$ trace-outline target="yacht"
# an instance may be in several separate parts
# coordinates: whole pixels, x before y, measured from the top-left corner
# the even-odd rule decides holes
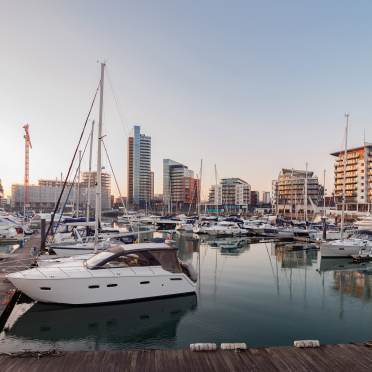
[[[236,236],[245,235],[247,234],[246,230],[242,228],[235,222],[226,221],[222,221],[218,223],[217,224],[205,229],[205,233],[212,236]]]
[[[57,263],[8,274],[7,279],[18,289],[34,300],[39,302],[75,305],[83,305],[129,301],[152,298],[178,295],[196,292],[196,286],[197,276],[191,264],[184,263],[177,258],[177,250],[162,243],[143,243],[127,245],[113,245],[107,250],[94,255],[87,259],[81,260],[62,259]]]
[[[1,225],[0,226],[0,243],[5,243],[16,242],[19,240],[17,232],[15,228],[10,225],[5,225],[7,226]]]
[[[321,257],[350,257],[359,254],[360,250],[364,248],[372,248],[372,231],[368,230],[362,230],[353,234],[349,239],[345,239],[322,243],[320,247]]]
[[[355,222],[354,223],[355,226],[360,230],[372,230],[372,216],[370,215],[368,215]]]
[[[185,219],[176,224],[176,231],[183,232],[193,232],[194,224],[195,221],[192,219]]]

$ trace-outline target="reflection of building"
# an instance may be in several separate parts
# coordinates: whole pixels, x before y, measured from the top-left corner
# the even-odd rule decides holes
[[[231,209],[235,210],[243,209],[241,208],[247,209],[251,202],[251,188],[249,184],[243,180],[239,178],[225,178],[217,185],[212,185],[209,192],[209,204],[216,204],[227,210]]]
[[[302,268],[311,266],[317,262],[317,250],[293,250],[291,244],[281,245],[276,243],[272,243],[271,254],[276,256],[278,263],[281,263],[281,268]]]
[[[175,208],[178,210],[188,208],[192,205],[196,206],[199,199],[199,180],[194,177],[194,172],[187,167],[187,166],[170,159],[163,159],[163,196],[164,204],[170,213]]]
[[[356,271],[334,271],[334,289],[335,289],[345,294],[362,299],[366,301],[371,299],[372,287],[372,276]]]
[[[372,143],[366,143],[359,147],[351,149],[347,151],[345,194],[346,200],[346,209],[350,210],[369,211],[368,207],[372,202]],[[344,174],[344,151],[339,151],[331,154],[335,157],[334,173],[335,171],[335,196],[337,209],[341,209],[342,207],[343,180]]]
[[[283,215],[290,214],[303,215],[305,208],[305,201],[306,187],[307,189],[307,213],[313,213],[314,207],[318,205],[323,195],[323,189],[314,173],[310,171],[306,171],[290,169],[282,169],[279,174],[278,179],[273,181],[272,186],[272,206],[275,212]]]
[[[140,126],[134,126],[133,131],[133,135],[128,138],[128,202],[137,206],[144,206],[150,202],[152,192],[151,181],[151,137],[140,133]]]

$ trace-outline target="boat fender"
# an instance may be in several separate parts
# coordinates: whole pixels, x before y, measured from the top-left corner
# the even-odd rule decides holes
[[[217,344],[213,343],[197,343],[193,344],[190,344],[190,350],[193,351],[216,351],[217,349]]]
[[[247,348],[247,347],[246,343],[221,343],[221,349],[224,350],[246,350]]]
[[[294,341],[294,346],[300,348],[311,348],[320,347],[320,343],[319,340],[296,340],[298,341]]]

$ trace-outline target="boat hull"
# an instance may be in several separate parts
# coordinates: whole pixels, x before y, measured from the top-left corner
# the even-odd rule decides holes
[[[109,277],[101,277],[97,276],[77,278],[53,278],[37,279],[8,277],[9,280],[21,291],[34,300],[39,302],[64,304],[73,305],[84,305],[105,303],[124,302],[146,299],[172,296],[191,293],[195,293],[196,289],[196,285],[184,274],[170,274],[168,275],[140,275]]]
[[[357,255],[362,247],[359,245],[336,244],[322,244],[320,248],[321,256],[324,257],[350,257],[353,255]]]

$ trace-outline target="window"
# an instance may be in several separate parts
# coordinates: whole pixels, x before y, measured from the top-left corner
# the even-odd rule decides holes
[[[122,254],[114,257],[102,265],[101,268],[109,269],[112,268],[138,267],[149,266],[160,266],[159,262],[148,252],[134,252],[132,253],[126,252]]]

